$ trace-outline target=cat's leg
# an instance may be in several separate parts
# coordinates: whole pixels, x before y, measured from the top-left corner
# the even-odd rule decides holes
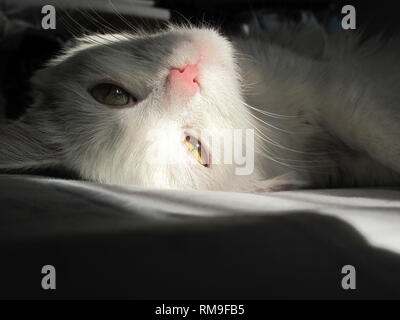
[[[326,120],[335,135],[339,137],[344,142],[352,149],[366,155],[398,173],[400,173],[400,106],[396,106],[388,97],[380,100],[375,97],[372,97],[373,91],[371,95],[359,96],[354,100],[338,105],[326,113]]]
[[[400,110],[382,108],[377,107],[376,109],[367,112],[370,114],[364,116],[364,124],[358,128],[355,129],[356,133],[355,137],[357,142],[370,157],[399,173],[400,173]]]
[[[250,180],[245,183],[239,184],[232,190],[235,191],[249,193],[255,193],[260,194],[272,192],[285,191],[291,190],[304,189],[310,187],[310,183],[296,172],[292,171],[287,173],[270,179],[258,180]]]

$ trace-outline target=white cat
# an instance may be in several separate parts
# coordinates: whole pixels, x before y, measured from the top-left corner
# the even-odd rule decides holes
[[[259,192],[299,187],[328,187],[400,185],[400,108],[400,67],[397,63],[400,51],[395,41],[381,47],[374,40],[359,47],[355,37],[316,35],[300,30],[295,34],[283,32],[280,40],[263,33],[229,41],[217,32],[208,28],[171,27],[158,33],[94,35],[79,39],[32,78],[35,102],[22,118],[0,129],[0,170],[5,171],[59,166],[72,170],[84,179],[113,184],[132,184],[162,188],[225,190]],[[236,163],[218,163],[214,149],[204,141],[200,133],[205,131],[214,138],[228,130],[254,129],[254,169],[250,175],[236,175]],[[158,155],[157,161],[149,161],[150,149]],[[248,140],[238,142],[245,148]]]

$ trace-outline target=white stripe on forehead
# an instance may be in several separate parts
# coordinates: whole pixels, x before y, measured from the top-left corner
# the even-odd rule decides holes
[[[68,59],[80,52],[90,48],[99,47],[103,45],[107,45],[123,41],[128,41],[136,38],[139,36],[135,35],[126,33],[117,33],[113,34],[97,34],[91,35],[76,39],[77,43],[76,45],[70,48],[64,49],[63,53],[57,57],[51,60],[46,66],[55,66]]]

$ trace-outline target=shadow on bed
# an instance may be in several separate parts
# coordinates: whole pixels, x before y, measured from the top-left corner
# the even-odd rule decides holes
[[[354,228],[336,218],[306,212],[266,216],[202,217],[172,216],[166,220],[136,212],[109,212],[107,206],[92,208],[85,205],[85,201],[71,203],[69,214],[65,214],[68,203],[59,203],[64,208],[60,212],[45,210],[41,200],[24,207],[24,193],[22,189],[17,202],[1,192],[0,197],[2,208],[0,216],[0,249],[2,253],[2,261],[0,265],[0,298],[100,298],[205,299],[328,298],[400,298],[400,256],[370,246]],[[44,291],[41,287],[41,267],[47,264],[54,265],[57,273],[57,289]],[[356,290],[344,290],[340,284],[344,276],[341,272],[343,265],[353,265],[356,269]]]

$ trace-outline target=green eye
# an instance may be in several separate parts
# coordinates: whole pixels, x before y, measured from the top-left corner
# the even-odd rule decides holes
[[[91,89],[90,93],[94,99],[103,104],[111,106],[124,106],[128,104],[132,100],[136,103],[136,99],[123,89],[113,84],[107,83],[103,83],[97,85]]]

